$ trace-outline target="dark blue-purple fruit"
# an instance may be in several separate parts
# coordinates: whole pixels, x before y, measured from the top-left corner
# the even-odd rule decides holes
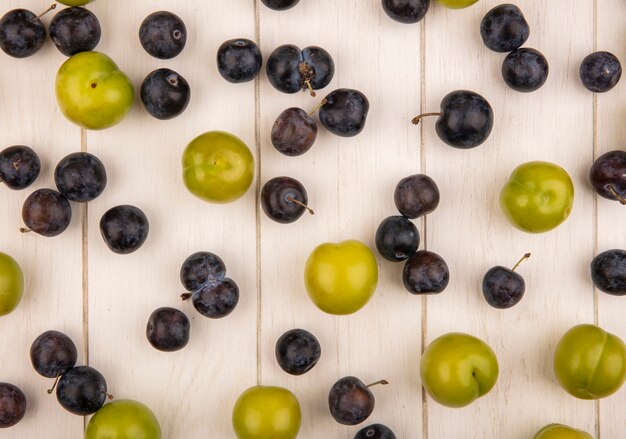
[[[389,17],[398,22],[408,24],[418,23],[426,14],[430,5],[430,0],[382,0],[382,8]]]
[[[384,425],[380,424],[373,424],[362,429],[355,435],[354,439],[396,439],[396,436],[392,430],[388,427]]]
[[[189,103],[191,95],[190,87],[186,79],[176,72],[166,68],[161,68],[154,71],[147,75],[143,81],[141,86],[140,97],[144,107],[150,115],[161,120],[168,120],[176,117],[183,113],[187,107]]]
[[[175,57],[182,52],[185,46],[187,37],[187,32],[186,27],[182,19],[173,13],[166,11],[159,11],[151,14],[145,18],[140,27],[139,34],[139,38],[142,46],[151,56],[161,59],[170,59]]]
[[[173,308],[165,307],[157,308],[150,316],[146,328],[146,336],[150,344],[156,349],[165,352],[171,352],[179,350],[186,346],[189,340],[190,324],[189,320],[185,314],[181,311]]]
[[[263,60],[262,54],[257,44],[249,39],[233,39],[225,42],[219,47],[217,54],[217,67],[220,74],[227,81],[233,83],[241,83],[248,82],[256,78],[261,69]]]
[[[49,30],[50,36],[57,49],[63,54],[67,56],[71,56],[78,53],[93,50],[99,43],[101,36],[101,26],[95,14],[82,7],[70,7],[62,10],[54,16],[50,23]]]
[[[0,48],[8,55],[17,58],[23,58],[31,56],[40,50],[44,43],[47,35],[45,27],[39,18],[33,12],[23,9],[15,9],[6,13],[0,20]],[[49,9],[54,9],[55,5]]]
[[[351,89],[337,89],[329,94],[323,101],[323,104],[319,110],[319,117],[322,125],[335,135],[343,137],[352,137],[361,133],[365,126],[369,109],[369,102],[366,96],[360,91]]]
[[[300,0],[261,0],[264,5],[273,10],[282,11],[289,9],[293,7],[298,4]]]
[[[57,166],[54,173],[55,183],[59,192],[66,198],[71,201],[78,202],[86,202],[91,201],[98,197],[105,189],[107,182],[107,177],[105,168],[102,162],[95,156],[86,152],[78,152],[69,155],[62,159]]]
[[[599,254],[593,260],[591,264],[591,277],[594,284],[599,290],[610,295],[621,296],[626,295],[626,251],[619,249],[612,249]]]
[[[283,334],[278,340],[275,347],[275,356],[280,367],[286,372],[292,375],[301,375],[311,370],[317,363],[321,356],[321,347],[318,341],[314,335],[307,331],[302,329],[293,329]]]
[[[517,6],[510,4],[503,4],[495,7],[488,12],[482,20],[480,27],[480,33],[485,46],[491,50],[502,53],[510,52],[522,46],[528,39],[530,32],[530,28],[521,10]]]
[[[417,228],[410,220],[403,216],[390,216],[382,221],[376,232],[375,238],[375,242],[378,252],[386,259],[393,262],[399,262],[407,259],[416,252],[419,246],[420,236]]]
[[[188,257],[182,264],[180,272],[180,279],[185,289],[192,292],[196,291],[208,285],[217,283],[225,278],[226,270],[225,264],[221,258],[213,253],[209,252],[196,252]]]
[[[599,195],[607,199],[619,201],[622,205],[626,205],[626,151],[615,150],[606,153],[601,156],[595,161],[590,170],[589,178],[594,189]]]
[[[403,282],[406,290],[412,294],[437,294],[442,292],[448,285],[450,276],[448,267],[444,259],[436,253],[425,250],[421,250],[413,254],[406,262],[403,271]]]
[[[31,231],[46,237],[53,237],[58,235],[64,231],[70,224],[72,216],[72,212],[71,207],[67,199],[59,193],[50,189],[39,189],[31,194],[24,203],[22,209],[22,218],[27,229],[22,229],[22,232]]]
[[[14,426],[24,417],[27,407],[27,401],[23,392],[16,386],[10,383],[0,382],[0,429]]]
[[[515,272],[520,263],[531,256],[528,252],[512,269],[500,266],[494,267],[488,270],[483,279],[482,286],[483,295],[488,303],[492,306],[499,309],[506,309],[511,307],[520,302],[525,292],[525,282],[522,276]]]
[[[61,376],[56,388],[56,393],[57,399],[63,408],[76,415],[83,416],[89,415],[94,413],[101,408],[107,397],[107,384],[105,379],[99,371],[89,366],[78,366],[71,369]]]
[[[148,236],[149,228],[149,223],[145,214],[138,207],[127,205],[121,205],[112,208],[103,215],[100,222],[100,228],[101,234],[108,248],[115,253],[120,254],[129,254],[139,249],[143,244]]]
[[[45,377],[50,378],[55,378],[64,374],[75,366],[77,359],[77,350],[75,345],[71,339],[63,333],[53,330],[49,330],[38,336],[33,342],[30,349],[30,356],[32,365],[36,372]]]
[[[301,49],[294,45],[284,45],[277,48],[271,53],[266,66],[267,75],[270,82],[276,89],[282,92],[291,94],[299,91],[308,90],[315,96],[314,90],[322,89],[330,83],[334,75],[335,67],[333,59],[327,51],[320,47],[312,46]]]
[[[303,185],[296,179],[289,177],[276,177],[265,183],[262,189],[260,198],[262,209],[269,218],[277,222],[284,224],[288,224],[294,222],[302,216],[307,209],[313,215],[313,211],[307,206],[308,200],[307,193]]]
[[[542,53],[535,49],[529,48],[521,48],[513,51],[507,55],[503,62],[502,69],[502,75],[505,82],[508,86],[517,91],[526,93],[535,91],[544,85],[548,77],[549,71],[548,61]]]
[[[37,178],[40,172],[41,166],[40,160],[37,154],[31,148],[21,145],[17,145],[6,148],[0,152],[0,182],[4,182],[7,187],[14,190],[20,190],[29,187]]]
[[[404,178],[397,183],[394,193],[394,199],[395,205],[401,215],[411,219],[415,219],[419,217],[433,212],[438,206],[440,199],[440,195],[439,190],[435,182],[429,176],[422,174],[416,174]]]
[[[298,156],[303,154],[309,150],[313,145],[317,137],[318,129],[316,122],[311,118],[309,114],[300,108],[289,108],[281,113],[276,120],[273,125],[271,133],[271,141],[276,150],[287,156]]]
[[[347,376],[337,381],[330,390],[328,399],[329,407],[332,416],[338,423],[346,425],[357,425],[364,421],[370,416],[374,409],[375,403],[375,398],[369,387],[379,384],[389,384],[384,380],[369,385],[365,385],[361,380],[353,376]]]
[[[589,90],[596,93],[602,93],[611,90],[620,80],[622,73],[622,68],[620,62],[616,56],[611,53],[604,51],[598,51],[587,56],[582,62],[579,71],[580,78],[584,86]]]

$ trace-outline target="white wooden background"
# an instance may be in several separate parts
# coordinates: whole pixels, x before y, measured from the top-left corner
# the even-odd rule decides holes
[[[25,271],[28,287],[18,310],[0,319],[0,380],[16,384],[28,395],[28,414],[15,428],[0,431],[0,438],[81,438],[85,420],[65,412],[46,391],[51,383],[33,372],[27,352],[33,339],[47,328],[68,332],[80,349],[80,360],[102,371],[115,398],[134,398],[152,407],[160,421],[165,439],[232,438],[231,409],[239,393],[255,383],[286,386],[296,393],[303,408],[302,438],[352,438],[358,428],[337,425],[328,414],[327,391],[338,377],[354,374],[369,382],[386,377],[392,385],[375,389],[377,406],[369,421],[387,423],[401,439],[527,439],[542,425],[556,421],[584,429],[604,439],[624,439],[626,388],[600,403],[576,400],[559,388],[552,373],[552,354],[558,338],[574,324],[594,322],[626,339],[626,299],[594,292],[587,269],[595,252],[626,247],[623,206],[594,196],[586,177],[594,156],[626,145],[626,81],[596,99],[578,81],[579,62],[596,48],[614,52],[626,66],[626,5],[623,0],[514,0],[523,10],[532,29],[527,45],[543,52],[551,63],[548,83],[534,94],[519,94],[507,88],[499,75],[503,55],[486,50],[477,31],[481,17],[499,1],[483,0],[469,9],[450,11],[434,3],[422,25],[401,25],[386,17],[378,0],[304,0],[289,12],[270,11],[257,0],[97,0],[88,7],[98,15],[104,32],[98,49],[110,55],[138,86],[146,74],[158,67],[171,67],[188,79],[192,88],[192,103],[181,117],[165,123],[149,117],[138,102],[122,124],[102,132],[84,132],[67,122],[55,106],[54,73],[65,59],[49,42],[36,56],[18,61],[0,53],[0,149],[13,144],[31,145],[43,161],[42,175],[31,189],[16,193],[0,186],[0,250],[15,256]],[[403,291],[401,265],[380,260],[380,283],[374,299],[355,316],[335,317],[323,314],[307,298],[302,281],[304,261],[318,243],[356,238],[373,247],[374,232],[381,219],[394,214],[393,189],[400,178],[420,171],[432,176],[441,188],[441,205],[426,221],[419,221],[423,247],[443,255],[451,269],[451,283],[441,296],[415,297]],[[306,95],[284,95],[271,88],[264,73],[256,83],[230,85],[217,74],[214,54],[223,41],[237,36],[259,40],[265,58],[278,44],[321,45],[333,55],[337,69],[333,83],[319,95],[340,87],[360,88],[370,99],[371,109],[365,132],[351,140],[334,137],[321,129],[316,146],[304,156],[289,159],[272,149],[269,132],[275,117],[288,106],[314,107],[318,101]],[[487,340],[499,358],[502,373],[493,392],[465,409],[447,409],[424,397],[419,380],[420,350],[437,336],[450,331],[465,331]],[[235,133],[252,148],[258,164],[256,185],[241,200],[226,206],[205,204],[188,193],[181,182],[180,156],[187,143],[199,133],[217,128]],[[571,218],[555,231],[537,236],[521,233],[508,224],[498,208],[498,192],[516,165],[535,158],[560,163],[573,177],[577,196]],[[110,182],[104,194],[86,207],[73,205],[74,221],[65,233],[53,239],[19,233],[22,202],[34,188],[53,187],[52,170],[63,155],[83,149],[98,155],[106,165]],[[439,142],[431,119],[418,128],[408,122],[421,111],[436,111],[445,93],[465,87],[485,95],[495,110],[495,129],[486,144],[472,151],[455,150]],[[197,314],[190,303],[180,303],[179,266],[189,253],[204,249],[221,255],[241,291],[240,305],[227,319],[212,321]],[[111,206],[129,203],[143,208],[151,222],[150,236],[141,250],[129,256],[116,256],[105,247],[97,225],[102,214]],[[268,221],[256,203],[261,183],[283,174],[303,181],[316,215],[286,226]],[[190,33],[185,51],[174,60],[158,61],[145,53],[138,42],[137,29],[145,16],[163,8],[181,15]],[[492,265],[511,265],[527,250],[534,254],[520,269],[527,281],[527,293],[520,305],[504,312],[488,307],[479,289],[482,276]],[[295,378],[283,373],[274,360],[274,341],[294,326],[311,330],[322,343],[322,360],[309,374]],[[178,353],[164,354],[151,348],[144,337],[147,317],[158,306],[176,306],[192,318],[190,344]],[[14,7],[44,10],[48,0],[2,0],[0,14]]]

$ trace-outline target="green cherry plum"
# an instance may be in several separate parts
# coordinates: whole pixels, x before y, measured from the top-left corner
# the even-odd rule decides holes
[[[574,188],[571,178],[563,168],[552,163],[539,161],[523,163],[515,169],[500,193],[500,206],[506,216],[513,225],[521,230],[531,233],[541,233],[549,231],[555,228],[567,219],[572,209],[574,198]]]
[[[318,246],[310,255],[305,266],[305,286],[309,296],[315,305],[326,313],[337,315],[345,315],[354,313],[363,307],[371,298],[375,292],[378,280],[378,266],[373,252],[364,244],[355,240],[348,240],[337,244],[333,243],[325,243]]]
[[[298,400],[289,390],[280,387],[262,386],[253,386],[240,395],[235,404],[232,415],[233,428],[238,439],[296,439],[301,425],[301,409]]]
[[[563,388],[574,397],[587,400],[604,398],[616,392],[623,384],[626,378],[626,346],[620,338],[607,332],[595,325],[584,324],[573,327],[565,333],[558,343],[554,356],[554,368],[557,379]]]
[[[23,274],[17,262],[10,256],[4,253],[0,252],[0,316],[7,315],[15,309],[21,300],[23,294],[24,282]]]
[[[85,434],[85,439],[161,439],[161,430],[157,419],[151,410],[143,404],[132,400],[116,400],[105,405],[96,412],[89,422]]]
[[[491,348],[483,341],[470,335],[461,333],[448,333],[434,340],[424,351],[420,365],[420,374],[424,388],[433,399],[444,406],[455,408],[467,406],[478,398],[488,393],[496,383],[499,372],[498,363],[495,355]]]
[[[249,148],[238,138],[230,133],[218,131],[211,131],[196,137],[185,149],[182,160],[184,184],[191,193],[206,201],[214,203],[226,203],[234,201],[244,195],[250,187],[254,177],[254,158]]]
[[[128,77],[122,72],[111,58],[99,52],[89,51],[79,53],[69,58],[59,69],[56,79],[56,96],[58,105],[62,112],[70,121],[83,128],[97,130],[108,128],[120,122],[131,108],[134,97],[134,88]]]
[[[460,9],[468,7],[476,3],[479,0],[437,0],[440,4],[448,8],[453,9]]]
[[[533,439],[594,439],[591,435],[583,431],[559,424],[551,424],[544,427],[536,433]]]

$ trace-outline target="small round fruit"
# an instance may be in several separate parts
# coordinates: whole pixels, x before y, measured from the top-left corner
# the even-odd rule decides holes
[[[44,25],[38,17],[33,12],[23,9],[13,9],[0,18],[0,48],[8,55],[17,58],[23,58],[31,56],[40,50],[45,41],[47,33]]]
[[[521,230],[531,233],[542,233],[553,229],[565,221],[571,212],[574,200],[574,188],[571,178],[564,169],[557,165],[547,162],[536,161],[522,164],[515,169],[500,193],[500,205],[502,210],[513,225]]]
[[[412,294],[437,294],[442,292],[448,285],[450,276],[448,267],[444,259],[436,253],[424,250],[420,250],[413,254],[406,262],[403,271],[403,282],[406,290]]]
[[[520,48],[509,53],[504,60],[502,67],[502,75],[505,82],[508,86],[517,91],[526,93],[535,91],[542,87],[547,80],[549,72],[549,67],[548,62],[544,55],[535,49],[529,48]]]
[[[314,90],[322,89],[330,83],[334,75],[335,67],[332,57],[324,48],[312,46],[301,49],[294,45],[282,45],[274,50],[269,56],[266,66],[267,77],[272,86],[284,93],[294,93],[309,90],[312,96],[316,96]]]
[[[394,199],[395,205],[401,215],[411,219],[415,219],[419,217],[433,212],[438,206],[440,199],[439,189],[434,181],[426,175],[420,174],[415,174],[400,180],[396,186],[394,193]]]
[[[108,248],[116,254],[129,254],[139,249],[143,244],[147,238],[149,230],[149,223],[145,214],[138,207],[127,205],[121,205],[109,209],[102,217],[100,221],[100,228],[101,234]]]
[[[94,0],[58,0],[59,3],[69,6],[83,6],[93,1]]]
[[[196,252],[188,257],[182,264],[180,272],[180,280],[184,287],[189,291],[196,291],[207,285],[217,283],[225,278],[226,268],[222,259],[218,256],[209,252]]]
[[[190,87],[186,79],[176,72],[167,68],[162,68],[154,71],[147,75],[143,81],[141,87],[140,96],[144,107],[150,115],[161,120],[168,120],[176,117],[183,113],[187,107],[189,103],[191,95]]]
[[[40,172],[41,166],[39,157],[31,148],[21,145],[12,146],[0,151],[0,182],[4,182],[7,187],[14,190],[20,190],[29,187],[37,178]]]
[[[366,386],[360,379],[352,376],[348,376],[340,379],[333,385],[329,393],[328,400],[329,407],[332,417],[339,423],[345,425],[357,425],[364,421],[370,416],[374,409],[375,405],[375,398],[369,387],[378,384],[388,384],[384,380]]]
[[[397,438],[393,431],[388,427],[384,425],[380,424],[372,424],[372,425],[365,427],[357,432],[354,439],[397,439]]]
[[[27,228],[36,233],[48,237],[53,237],[62,233],[69,225],[71,221],[72,213],[71,207],[66,198],[56,191],[49,189],[39,189],[31,194],[26,200],[23,205],[22,214],[23,221]]]
[[[307,331],[302,329],[293,329],[283,334],[278,340],[275,347],[275,356],[280,367],[286,372],[292,375],[301,375],[306,373],[312,369],[320,359],[321,353],[321,347],[318,341],[314,335]]]
[[[283,11],[291,8],[298,4],[300,0],[261,0],[264,5],[273,10],[279,11]]]
[[[155,349],[165,352],[171,352],[179,350],[185,347],[189,340],[190,322],[186,315],[182,312],[174,308],[162,307],[154,311],[149,317],[146,329],[146,335],[149,342]]]
[[[430,0],[382,0],[382,5],[383,9],[388,16],[394,20],[401,23],[411,24],[419,22],[426,14],[430,6]]]
[[[505,267],[499,266],[494,267],[487,271],[482,282],[482,292],[487,302],[492,306],[499,309],[507,309],[517,304],[523,297],[525,290],[525,282],[522,276],[515,272],[515,269],[526,259],[530,257],[530,253],[527,253],[511,270]]]
[[[584,86],[589,90],[596,93],[603,93],[609,91],[619,82],[622,72],[622,67],[617,57],[611,53],[604,51],[599,51],[588,55],[582,62],[579,71],[580,78]]]
[[[440,4],[448,8],[455,9],[460,9],[468,7],[476,3],[479,0],[437,0]]]
[[[136,401],[130,400],[115,400],[101,407],[90,420],[85,431],[85,439],[161,439],[161,430],[157,419],[152,411],[145,405]]]
[[[299,108],[289,108],[281,113],[275,121],[271,131],[271,141],[276,150],[288,156],[298,156],[303,154],[309,150],[313,145],[317,137],[318,129],[316,122],[303,110]]]
[[[27,401],[23,392],[15,385],[8,383],[0,383],[0,429],[14,426],[24,417],[27,407]]]
[[[101,36],[101,29],[100,24],[95,14],[84,8],[80,7],[71,7],[62,10],[54,16],[50,23],[49,30],[51,38],[57,49],[63,54],[67,56],[71,56],[81,52],[93,50],[99,43]]]
[[[237,305],[239,300],[239,289],[236,283],[231,278],[225,278],[217,282],[206,285],[191,295],[193,306],[203,316],[214,319],[222,318],[233,312]]]
[[[260,198],[262,209],[269,218],[279,223],[284,224],[292,223],[299,219],[307,209],[311,212],[314,212],[307,207],[308,199],[306,190],[302,184],[296,179],[288,177],[276,177],[265,183],[262,189]]]
[[[480,33],[483,41],[486,47],[496,52],[505,53],[515,50],[522,46],[527,40],[530,33],[530,29],[528,23],[519,7],[511,4],[503,4],[495,7],[488,12],[482,20],[480,27]]]
[[[599,157],[594,163],[591,168],[589,176],[592,185],[595,191],[601,196],[608,199],[619,201],[621,204],[626,205],[626,151],[615,150],[606,153]]]
[[[57,399],[61,406],[75,415],[84,416],[92,414],[101,408],[105,401],[107,396],[107,384],[105,379],[100,372],[93,368],[88,366],[78,366],[71,369],[61,376],[56,388],[56,393]]]
[[[22,299],[24,287],[24,277],[21,269],[17,262],[10,256],[4,253],[0,252],[0,316],[4,316],[12,312],[18,305]]]
[[[608,294],[618,296],[622,296],[626,295],[626,251],[619,249],[612,249],[599,254],[594,258],[591,264],[591,277],[594,285],[601,291]]]
[[[622,385],[626,378],[626,347],[620,338],[607,332],[595,325],[584,324],[573,327],[562,336],[557,345],[554,356],[554,371],[559,382],[566,391],[575,397],[587,400],[604,398],[616,392]]]
[[[456,408],[466,406],[487,393],[495,386],[499,372],[497,359],[493,351],[485,342],[471,335],[460,333],[449,333],[439,337],[429,344],[423,353],[420,365],[420,374],[423,386],[429,395],[436,401],[444,406]]]
[[[593,436],[586,432],[563,425],[559,424],[551,424],[544,427],[539,431],[536,434],[532,439],[593,439]]]
[[[219,47],[217,54],[217,67],[220,74],[226,81],[233,83],[243,83],[251,81],[257,77],[262,67],[263,58],[260,49],[256,43],[247,39],[233,39],[225,42]]]
[[[320,121],[324,127],[334,134],[341,137],[354,137],[363,131],[367,118],[370,106],[367,98],[364,94],[357,90],[349,89],[337,89],[329,94],[323,101],[324,103],[319,110],[319,115]]]
[[[417,227],[408,219],[403,216],[392,216],[383,220],[376,231],[375,241],[378,252],[386,259],[393,262],[399,262],[407,259],[416,252],[419,246],[420,236]]]
[[[55,183],[58,190],[64,197],[71,201],[78,202],[86,202],[91,201],[98,197],[105,189],[107,182],[107,177],[105,168],[102,162],[94,155],[84,152],[77,152],[69,155],[62,159],[57,166],[54,173]]]
[[[310,298],[317,307],[327,313],[337,315],[345,315],[354,313],[366,305],[375,292],[378,280],[378,268],[375,256],[367,246],[357,240],[348,240],[337,244],[329,243],[322,244],[315,248],[308,258],[305,267],[305,287]]]
[[[65,334],[54,330],[49,330],[38,336],[33,342],[30,349],[30,357],[32,365],[36,372],[45,377],[50,378],[55,378],[64,374],[75,366],[77,359],[77,350],[75,345],[71,339]]]
[[[151,14],[146,17],[140,26],[139,35],[140,42],[145,51],[152,56],[159,59],[170,59],[175,57],[181,53],[184,48],[186,43],[187,33],[186,27],[182,19],[173,13],[166,11],[159,11]]]
[[[234,406],[232,416],[233,428],[238,439],[266,439],[270,438],[283,439],[295,439],[300,429],[302,416],[299,402],[289,390],[279,387],[255,386],[248,389],[240,395]]]
[[[183,179],[186,187],[194,195],[206,201],[216,203],[226,203],[231,202],[243,196],[251,186],[255,172],[253,156],[246,144],[233,135],[225,132],[211,131],[196,137],[186,148],[183,154],[182,164],[183,168]]]

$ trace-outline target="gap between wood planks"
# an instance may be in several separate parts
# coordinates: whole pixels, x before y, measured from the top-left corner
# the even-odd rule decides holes
[[[598,153],[598,105],[597,95],[595,92],[592,99],[593,113],[593,134],[592,163],[594,162]],[[593,251],[592,260],[598,252],[598,196],[594,190],[593,199],[593,214],[592,223],[593,245],[592,247]],[[593,0],[593,52],[597,52],[598,42],[598,0]],[[595,415],[595,438],[601,439],[600,404],[600,400],[594,401]],[[593,318],[594,324],[599,325],[599,313],[598,290],[592,285],[593,293]]]
[[[82,280],[81,284],[82,290],[82,339],[84,364],[89,366],[89,318],[88,313],[89,309],[88,266],[88,203],[82,203],[81,208],[81,246],[82,274]],[[81,152],[87,152],[87,130],[80,128],[81,148]],[[86,429],[88,420],[86,416],[83,419],[83,428]]]

